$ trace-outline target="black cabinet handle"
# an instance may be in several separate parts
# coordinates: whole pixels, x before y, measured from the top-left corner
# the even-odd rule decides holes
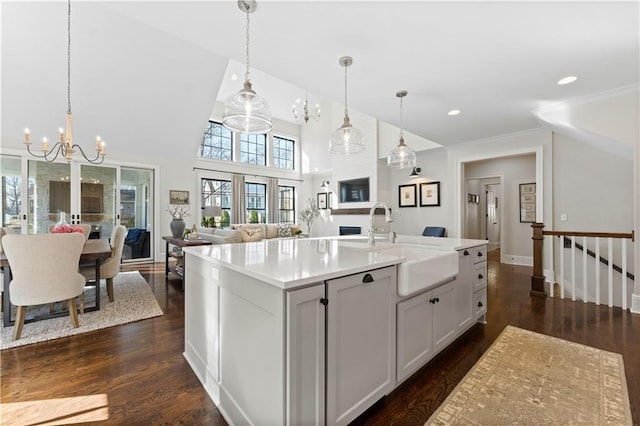
[[[482,301],[479,301],[478,303],[478,307],[483,307],[483,305]]]
[[[324,298],[320,298],[319,300],[321,304],[325,305],[325,307],[328,303],[328,299]]]
[[[478,274],[478,279],[483,279],[483,275],[482,274]]]
[[[370,283],[374,281],[374,280],[371,274],[367,273],[363,278],[362,282],[365,283]]]
[[[484,256],[483,255],[483,253],[482,252],[478,252],[477,256],[480,257]]]
[[[466,256],[470,254],[468,250],[464,250],[463,254]]]

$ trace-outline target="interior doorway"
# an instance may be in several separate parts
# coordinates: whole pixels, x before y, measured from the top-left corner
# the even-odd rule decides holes
[[[485,238],[488,242],[487,247],[487,251],[490,252],[500,248],[500,210],[501,202],[499,194],[501,193],[500,188],[500,184],[492,183],[490,184],[485,184],[485,204],[486,208],[485,215],[486,219],[485,230]]]

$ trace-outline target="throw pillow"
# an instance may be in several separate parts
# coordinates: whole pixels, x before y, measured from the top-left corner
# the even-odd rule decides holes
[[[291,229],[291,233],[292,235],[296,235],[301,228],[300,225],[293,225],[289,228]]]
[[[291,229],[291,225],[289,224],[283,223],[279,223],[278,226],[278,237],[292,237]]]
[[[276,224],[267,224],[265,225],[264,225],[266,229],[266,237],[264,237],[269,239],[278,237],[278,225]]]
[[[262,233],[260,228],[241,227],[242,237],[242,241],[245,242],[252,242],[261,241],[262,239]]]

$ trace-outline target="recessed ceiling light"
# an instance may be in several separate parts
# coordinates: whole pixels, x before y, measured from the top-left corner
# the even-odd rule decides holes
[[[457,109],[452,109],[454,110],[450,110],[448,113],[449,116],[454,116],[460,114],[461,111]]]
[[[231,79],[232,81],[236,81],[238,78],[239,77],[235,74],[232,74]]]
[[[563,85],[571,83],[577,80],[579,78],[576,76],[568,76],[561,79],[556,83],[559,85]]]

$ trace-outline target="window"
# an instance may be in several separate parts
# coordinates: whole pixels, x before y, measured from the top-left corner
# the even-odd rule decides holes
[[[251,164],[266,166],[266,134],[240,134],[240,162]]]
[[[226,227],[230,226],[230,218],[232,195],[232,188],[231,181],[226,180],[208,179],[201,179],[201,185],[202,206],[211,206],[216,205],[221,207],[222,211],[222,215],[220,221],[220,227]]]
[[[291,186],[279,186],[279,223],[295,223],[295,188]]]
[[[204,133],[201,146],[201,157],[221,160],[232,161],[232,132],[220,123],[209,121],[209,124]]]
[[[252,183],[245,183],[245,199],[247,223],[266,223],[266,184]]]
[[[273,159],[275,167],[284,169],[293,170],[294,168],[294,140],[288,139],[273,135]]]

